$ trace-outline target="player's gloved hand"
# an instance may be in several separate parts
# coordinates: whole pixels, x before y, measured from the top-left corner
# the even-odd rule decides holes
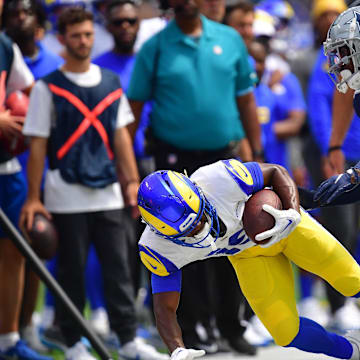
[[[329,204],[338,198],[343,194],[353,190],[355,188],[360,184],[360,162],[355,165],[356,166],[349,169],[343,174],[333,176],[321,183],[314,195],[314,201],[319,203],[320,206]]]
[[[263,204],[263,210],[267,212],[275,218],[275,224],[273,228],[256,235],[255,240],[260,241],[270,238],[270,240],[263,244],[260,244],[261,247],[265,248],[269,247],[278,242],[282,239],[288,236],[295,228],[301,220],[301,215],[294,209],[283,210],[279,210],[267,204]]]
[[[172,352],[170,360],[191,360],[196,358],[201,357],[205,355],[205,351],[203,350],[186,349],[184,348],[178,347]]]

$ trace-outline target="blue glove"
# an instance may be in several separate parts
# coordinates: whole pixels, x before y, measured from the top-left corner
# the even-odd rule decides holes
[[[340,197],[355,189],[360,183],[360,162],[353,167],[348,170],[344,173],[339,175],[335,175],[321,183],[314,195],[314,201],[319,203],[320,206],[328,205],[333,202],[340,199]]]

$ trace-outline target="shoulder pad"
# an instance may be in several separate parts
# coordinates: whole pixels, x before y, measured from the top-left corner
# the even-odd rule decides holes
[[[250,172],[244,164],[239,161],[235,159],[232,159],[228,160],[222,160],[223,163],[227,171],[230,175],[244,192],[248,195],[249,195],[253,192],[254,186],[254,181],[252,176]]]
[[[139,249],[140,257],[142,262],[149,271],[154,274],[160,276],[168,276],[169,274],[179,270],[171,261],[166,258],[155,251],[146,246],[139,245]]]

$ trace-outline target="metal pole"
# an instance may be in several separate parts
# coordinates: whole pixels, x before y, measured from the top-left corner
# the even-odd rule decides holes
[[[0,224],[22,254],[30,263],[31,267],[45,284],[62,303],[66,307],[70,314],[82,329],[84,334],[89,340],[96,352],[98,353],[102,360],[113,360],[108,351],[99,338],[87,325],[83,317],[64,291],[63,290],[49,272],[24,238],[13,225],[0,207]]]

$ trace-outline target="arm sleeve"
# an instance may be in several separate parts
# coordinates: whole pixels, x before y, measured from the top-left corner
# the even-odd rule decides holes
[[[222,161],[226,169],[230,176],[234,179],[237,184],[246,195],[250,195],[260,190],[264,187],[264,181],[262,172],[260,167],[258,163],[254,162],[242,163],[241,161],[234,159],[224,160]]]
[[[121,97],[119,103],[118,113],[116,127],[119,128],[126,126],[134,121],[134,116],[130,107],[127,97],[124,93]]]
[[[35,85],[31,92],[30,97],[30,102],[23,129],[23,134],[29,136],[49,137],[50,133],[51,121],[54,116],[55,118],[55,111],[52,99],[52,95],[49,90],[47,86],[43,81],[39,80]]]
[[[17,90],[22,90],[30,86],[34,81],[34,77],[25,63],[19,48],[16,44],[13,44],[14,57],[10,71],[7,86],[7,93],[9,94]]]
[[[181,282],[182,278],[181,274],[181,270],[179,270],[165,277],[159,276],[158,276],[152,273],[151,279],[152,289],[152,294],[164,292],[173,291],[181,292]]]
[[[252,176],[254,185],[253,184],[253,189],[252,193],[254,193],[260,191],[264,186],[264,180],[262,172],[260,167],[258,163],[256,162],[248,162],[244,164]]]

